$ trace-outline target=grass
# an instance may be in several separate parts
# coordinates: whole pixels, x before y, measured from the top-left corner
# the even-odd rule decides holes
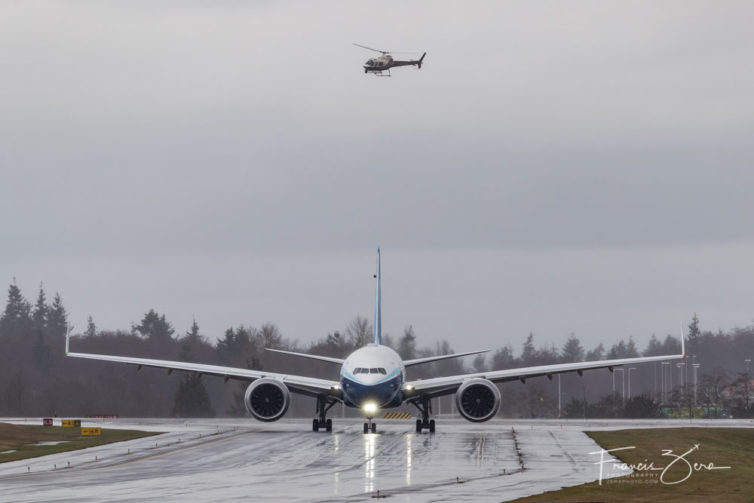
[[[699,443],[699,448],[683,457],[694,467],[695,463],[707,465],[711,462],[717,467],[728,466],[732,468],[723,470],[693,470],[689,478],[675,485],[663,485],[659,479],[661,471],[638,471],[633,474],[614,479],[604,480],[602,487],[596,482],[566,488],[516,500],[517,503],[546,502],[633,502],[681,501],[688,503],[719,501],[733,503],[754,501],[754,429],[712,428],[676,428],[672,429],[640,429],[587,432],[604,450],[634,445],[635,449],[618,451],[613,454],[626,464],[653,463],[655,467],[664,468],[674,459],[669,456],[663,456],[663,450],[670,449],[677,455],[682,455]],[[688,465],[678,460],[668,469],[663,478],[667,483],[683,479],[688,472]],[[595,476],[598,468],[595,464]]]
[[[0,455],[0,463],[30,458],[91,447],[155,435],[157,433],[132,430],[102,429],[101,436],[81,436],[79,428],[49,427],[0,423],[0,452],[7,451],[15,451]],[[56,445],[32,445],[42,442],[55,442],[62,441],[64,442]]]

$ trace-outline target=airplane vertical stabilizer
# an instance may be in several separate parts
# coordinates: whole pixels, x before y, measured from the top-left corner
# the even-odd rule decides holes
[[[378,345],[382,344],[381,333],[381,283],[380,260],[380,250],[378,246],[377,253],[377,259],[375,279],[376,279],[375,317],[374,322],[374,343]]]

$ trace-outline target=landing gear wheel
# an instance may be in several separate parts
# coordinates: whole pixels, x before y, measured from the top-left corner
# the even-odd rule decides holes
[[[416,421],[416,433],[421,433],[422,431],[422,420],[418,419]]]
[[[376,423],[372,423],[371,426],[371,431],[373,434],[377,434]]]
[[[429,421],[429,432],[431,433],[435,433],[435,420],[433,419]]]
[[[312,431],[317,432],[319,429],[319,422],[317,418],[313,419],[312,427]]]
[[[325,425],[326,430],[327,432],[331,432],[332,430],[332,419],[327,419]]]
[[[365,422],[363,425],[363,433],[365,434],[369,433],[369,424]]]

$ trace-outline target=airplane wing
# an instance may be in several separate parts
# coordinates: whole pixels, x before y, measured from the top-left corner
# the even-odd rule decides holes
[[[312,396],[316,396],[323,393],[336,398],[341,397],[341,391],[338,382],[329,380],[293,375],[239,368],[195,363],[121,356],[105,355],[69,352],[69,339],[67,335],[65,353],[67,357],[72,357],[136,365],[139,370],[143,367],[150,367],[167,369],[169,375],[174,370],[200,373],[224,378],[226,382],[230,379],[245,381],[252,381],[265,377],[278,379],[285,383],[291,392]]]
[[[404,387],[404,396],[408,399],[422,395],[433,397],[445,395],[454,393],[464,381],[474,378],[486,379],[496,383],[519,380],[523,382],[530,377],[546,376],[551,379],[554,374],[573,372],[583,373],[583,371],[604,368],[612,369],[616,367],[635,364],[685,358],[685,354],[594,361],[547,365],[450,376],[411,381],[407,381]]]
[[[441,360],[460,357],[476,354],[488,352],[491,350],[476,350],[478,351],[473,351],[461,353],[457,353],[438,356],[433,356],[415,359],[407,360],[403,362],[405,367]]]
[[[266,351],[296,356],[299,357],[335,363],[342,365],[345,360],[337,358],[303,353],[281,350],[269,348],[265,348]]]

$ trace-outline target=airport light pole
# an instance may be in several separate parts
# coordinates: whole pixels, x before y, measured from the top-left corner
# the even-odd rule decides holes
[[[663,404],[667,402],[667,398],[668,380],[665,375],[666,373],[665,371],[666,365],[670,365],[670,362],[664,361],[660,363],[662,363],[662,396],[663,396],[662,400]]]
[[[693,363],[692,365],[693,369],[694,389],[694,407],[698,406],[697,405],[698,384],[697,377],[697,370],[700,366],[700,364]]]
[[[625,369],[623,368],[619,368],[615,369],[615,372],[620,371],[622,376],[622,385],[621,390],[622,388],[621,399],[623,403],[625,399]]]
[[[748,413],[749,405],[749,373],[751,360],[752,359],[748,358],[743,361],[746,363],[745,388],[746,398],[746,407]]]
[[[631,397],[631,372],[632,370],[636,370],[636,368],[628,368],[628,398],[630,401]]]
[[[558,418],[562,417],[561,416],[561,375],[559,372],[558,377]]]

